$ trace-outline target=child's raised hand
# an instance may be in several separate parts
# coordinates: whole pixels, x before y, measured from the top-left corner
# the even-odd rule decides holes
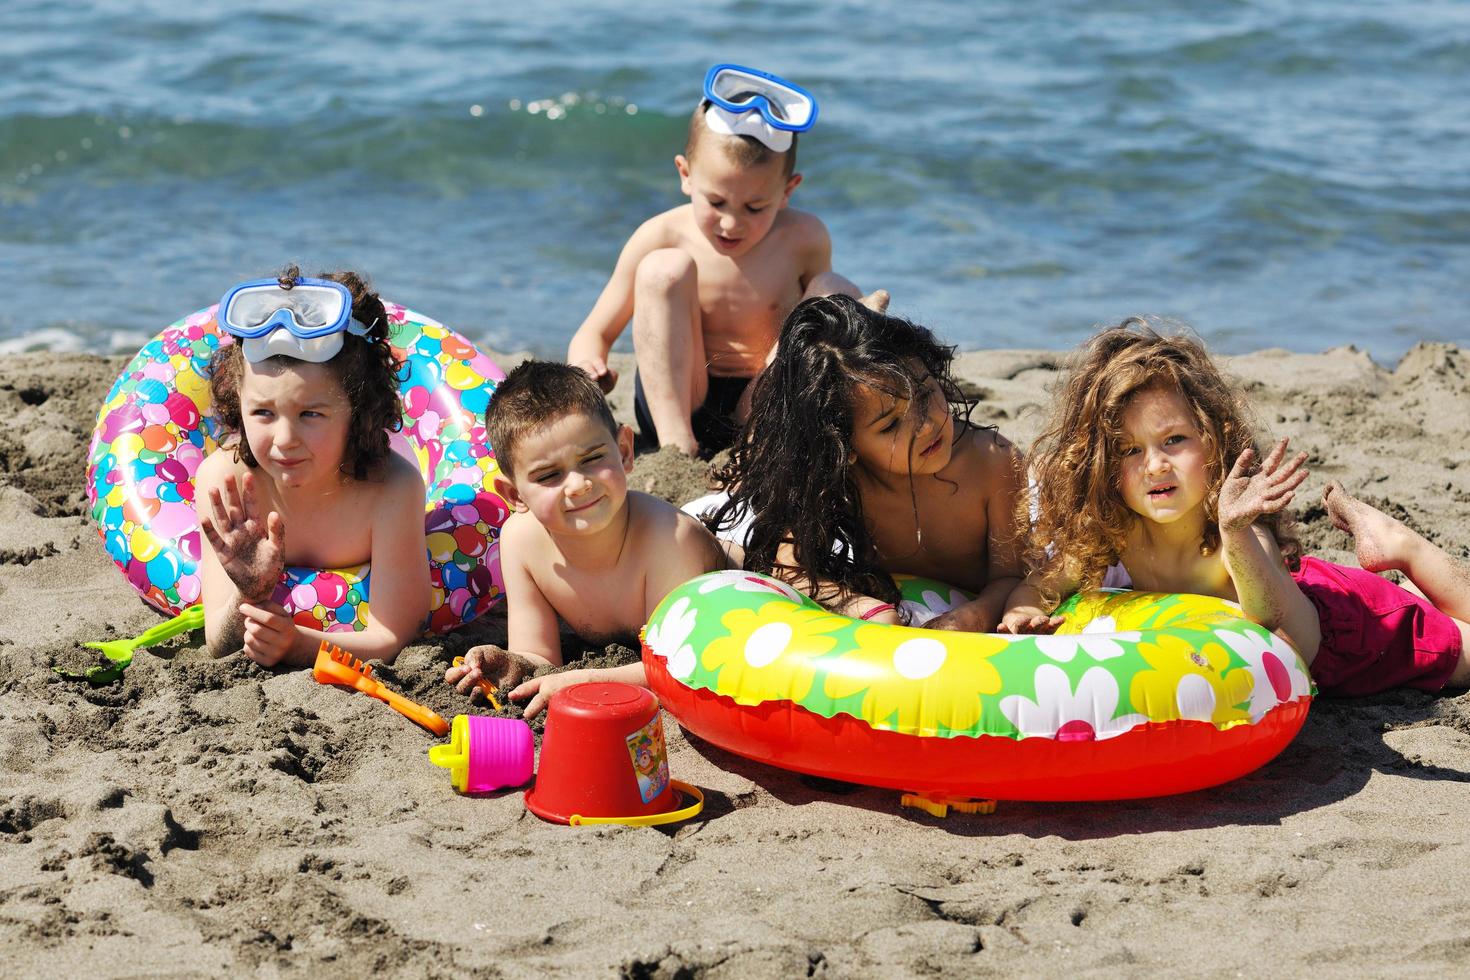
[[[226,476],[223,495],[220,488],[211,488],[208,494],[208,512],[200,515],[201,527],[223,569],[236,586],[240,596],[248,602],[260,603],[270,598],[284,571],[284,523],[274,510],[261,519],[257,503],[253,476],[247,472],[239,482],[233,474]]]
[[[491,644],[473,647],[464,656],[462,666],[452,666],[445,671],[445,682],[455,686],[460,693],[472,697],[477,690],[479,682],[484,679],[497,689],[519,684],[536,671],[538,665],[528,658]]]
[[[1307,478],[1308,472],[1303,465],[1307,458],[1306,452],[1300,453],[1283,466],[1289,440],[1282,438],[1260,466],[1254,466],[1256,454],[1250,447],[1241,453],[1220,488],[1218,507],[1219,526],[1222,532],[1237,530],[1248,527],[1264,514],[1280,512],[1289,504],[1297,487]]]
[[[297,635],[296,625],[282,605],[270,601],[257,603],[245,602],[239,606],[243,628],[243,648],[246,658],[264,667],[274,667],[291,651]]]

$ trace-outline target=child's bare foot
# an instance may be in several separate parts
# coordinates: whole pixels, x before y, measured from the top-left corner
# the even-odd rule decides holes
[[[1407,564],[1407,553],[1416,535],[1399,521],[1347,493],[1338,482],[1332,481],[1324,491],[1323,504],[1334,526],[1352,536],[1355,543],[1357,559],[1362,568],[1375,572],[1392,569],[1403,570]]]
[[[878,289],[860,298],[861,303],[876,312],[882,313],[886,311],[890,301],[890,293],[885,289]]]

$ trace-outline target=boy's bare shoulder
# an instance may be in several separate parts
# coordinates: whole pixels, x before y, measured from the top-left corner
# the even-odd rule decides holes
[[[508,554],[520,553],[520,547],[548,537],[544,528],[529,512],[519,511],[512,511],[502,523],[499,536],[502,559]]]
[[[717,540],[700,521],[660,498],[631,490],[628,497],[632,515],[629,533],[638,544],[628,552],[637,556],[633,560],[643,572],[649,613],[669,590],[697,575],[727,567],[728,561]]]
[[[818,247],[826,245],[830,242],[830,235],[824,223],[815,214],[787,206],[778,215],[774,227],[781,235],[790,239],[793,247]]]
[[[642,247],[648,249],[677,246],[692,227],[692,206],[686,203],[655,215],[645,220],[635,231],[629,240],[629,244],[637,243]]]
[[[651,537],[662,536],[665,540],[671,536],[677,544],[715,542],[714,538],[702,522],[663,499],[643,492],[629,490],[628,495],[632,525],[629,532],[640,535],[639,541],[646,543]]]
[[[679,518],[686,518],[690,521],[698,522],[664,499],[642,491],[628,490],[627,495],[633,531],[660,531],[671,532],[682,523]]]

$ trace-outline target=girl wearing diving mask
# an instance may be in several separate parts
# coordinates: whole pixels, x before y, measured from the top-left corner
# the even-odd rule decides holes
[[[390,659],[418,633],[431,603],[423,519],[425,486],[416,466],[390,450],[389,433],[401,425],[396,361],[388,342],[388,317],[381,300],[355,272],[339,272],[308,279],[293,265],[277,279],[254,280],[232,288],[221,301],[217,320],[235,342],[221,346],[211,361],[210,383],[221,448],[202,463],[196,477],[196,500],[204,541],[201,565],[208,646],[219,657],[242,648],[248,658],[264,666],[311,664],[325,633],[294,621],[279,602],[285,565],[333,568],[372,564],[372,601],[364,630],[331,634],[332,641],[361,659]]]

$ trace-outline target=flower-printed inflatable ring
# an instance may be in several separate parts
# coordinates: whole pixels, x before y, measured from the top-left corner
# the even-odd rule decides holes
[[[801,772],[929,794],[1029,800],[1090,800],[1154,796],[1203,788],[1243,775],[1273,758],[1300,729],[1316,689],[1297,653],[1284,640],[1242,618],[1237,605],[1208,597],[1131,592],[1092,592],[1073,597],[1060,611],[1067,621],[1056,636],[969,634],[873,624],[831,613],[780,582],[755,574],[727,571],[703,575],[668,594],[652,617],[644,633],[643,658],[651,684],[666,708],[691,732],[737,754]],[[920,622],[965,598],[957,590],[921,579],[900,579],[911,621]]]
[[[208,383],[208,362],[219,344],[233,342],[219,330],[213,306],[175,322],[142,348],[113,385],[101,408],[89,449],[86,490],[93,517],[108,554],[149,604],[171,615],[200,600],[200,531],[194,504],[194,476],[201,461],[218,446]],[[503,592],[498,555],[499,529],[510,509],[493,489],[498,468],[484,431],[488,400],[504,373],[468,341],[436,321],[387,302],[393,351],[402,361],[403,429],[392,435],[393,449],[417,464],[426,484],[426,539],[433,599],[425,631],[444,632],[465,623],[491,606]],[[330,631],[359,630],[365,626],[369,602],[369,565],[346,569],[288,568],[274,595],[300,625]]]

